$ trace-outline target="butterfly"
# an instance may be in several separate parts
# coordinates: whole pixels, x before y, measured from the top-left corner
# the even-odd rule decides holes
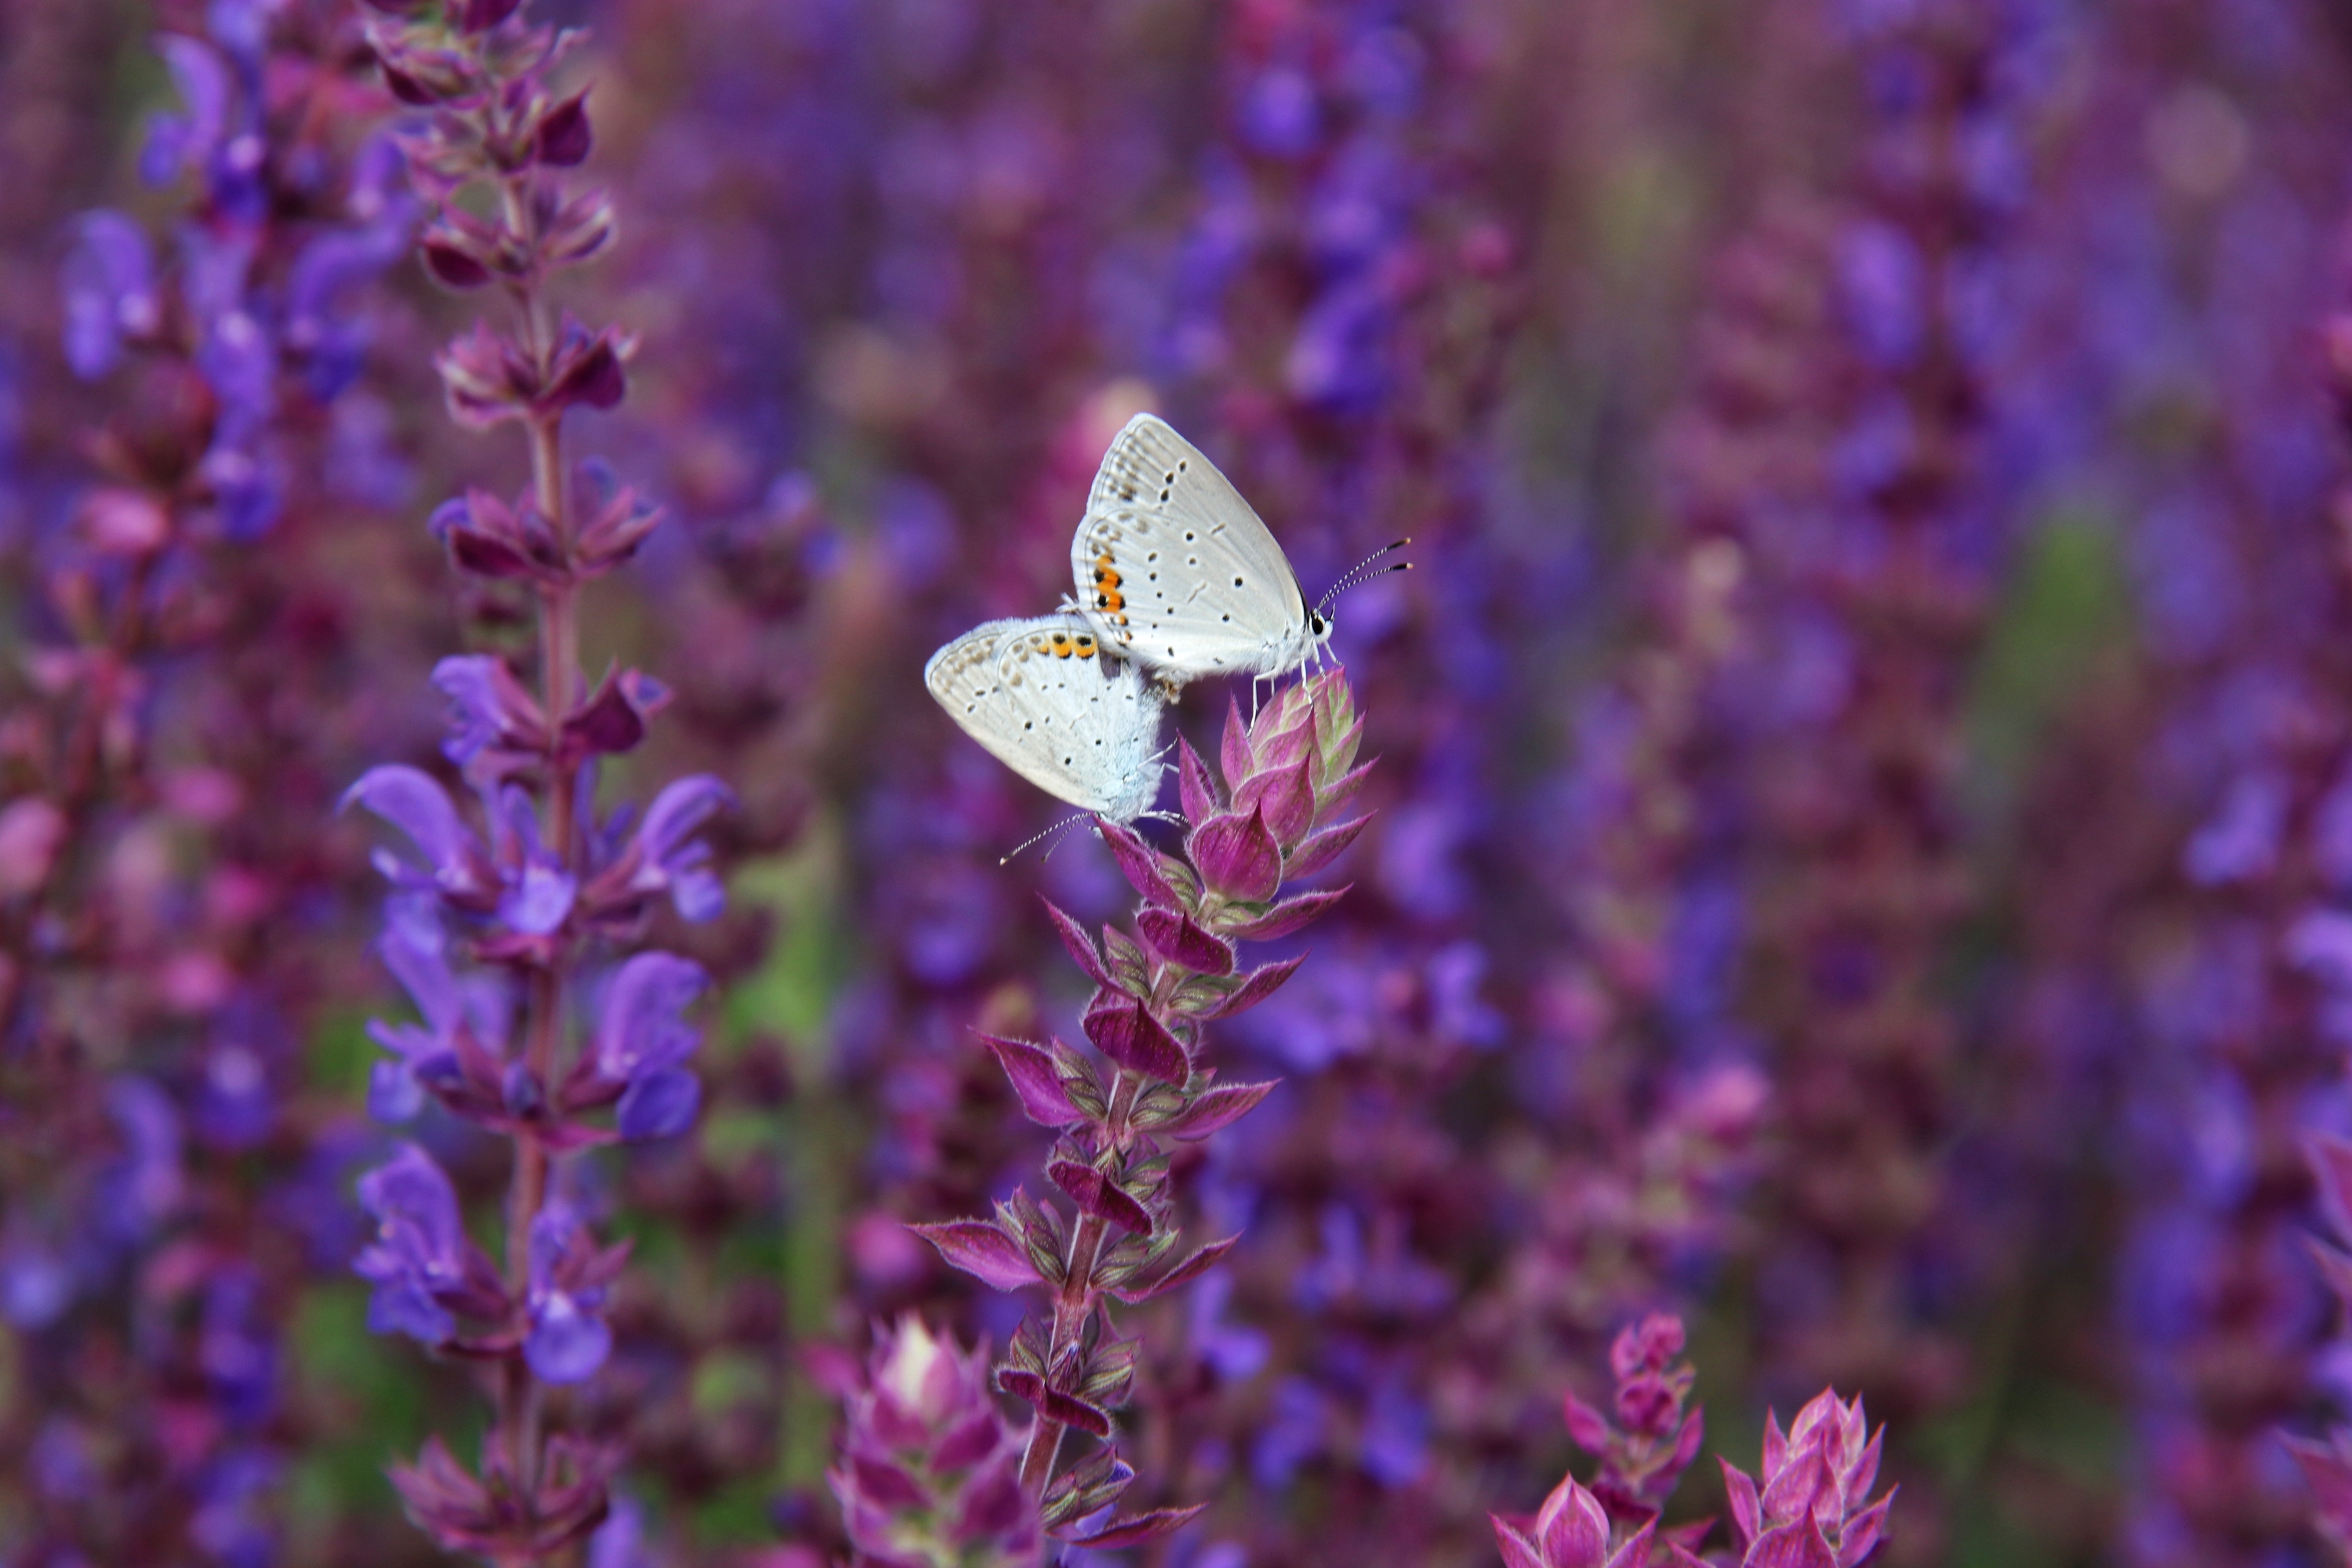
[[[925,667],[925,683],[931,695],[967,733],[1020,775],[1070,805],[1117,822],[1129,823],[1150,810],[1161,783],[1159,731],[1166,699],[1162,689],[1132,662],[1102,659],[1102,646],[1087,620],[1066,614],[1033,618],[996,620],[979,626],[938,649]]]
[[[1308,606],[1283,550],[1251,506],[1202,453],[1158,416],[1141,413],[1126,424],[1104,456],[1070,552],[1076,593],[1064,606],[1083,616],[1112,654],[1136,661],[1171,689],[1204,676],[1242,673],[1276,677],[1320,658],[1333,626],[1319,606]]]

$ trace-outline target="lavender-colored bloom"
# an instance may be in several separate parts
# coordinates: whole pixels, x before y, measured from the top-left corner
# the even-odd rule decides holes
[[[58,1250],[40,1238],[20,1231],[0,1241],[0,1319],[20,1330],[38,1330],[56,1321],[72,1302],[75,1283],[70,1267]]]
[[[524,1349],[533,1373],[544,1382],[560,1385],[583,1381],[602,1367],[612,1348],[611,1329],[596,1313],[605,1296],[602,1283],[583,1283],[581,1264],[594,1251],[577,1212],[561,1201],[550,1204],[533,1219],[530,1238],[530,1277],[527,1298],[530,1326]]]
[[[168,184],[188,166],[204,167],[212,162],[223,140],[229,111],[231,89],[227,69],[217,52],[205,42],[184,35],[165,34],[155,44],[183,100],[181,111],[161,111],[150,118],[139,163],[142,176],[152,186]]]
[[[354,1270],[376,1286],[369,1309],[369,1327],[376,1332],[404,1332],[430,1345],[445,1342],[456,1332],[456,1318],[436,1297],[465,1283],[467,1273],[464,1237],[454,1187],[433,1158],[415,1143],[403,1143],[392,1160],[360,1178],[359,1194],[362,1205],[378,1223],[377,1237],[353,1262]]]
[[[124,1147],[100,1181],[102,1197],[95,1217],[104,1237],[124,1247],[144,1240],[180,1205],[185,1184],[181,1117],[166,1093],[153,1082],[140,1077],[124,1077],[109,1087],[107,1107]]]
[[[369,1113],[382,1122],[405,1121],[423,1109],[425,1080],[454,1076],[459,1033],[470,1029],[478,1042],[496,1053],[505,1043],[504,999],[495,981],[463,982],[451,968],[437,920],[389,918],[378,951],[387,967],[408,993],[423,1017],[422,1026],[370,1019],[367,1031],[394,1058],[371,1064]]]
[[[714,776],[698,775],[674,781],[658,794],[644,816],[632,847],[634,868],[626,884],[633,892],[654,897],[667,892],[681,918],[694,923],[709,921],[724,910],[724,886],[707,864],[710,854],[706,845],[691,837],[705,820],[735,798],[727,786]]]
[[[89,214],[80,221],[76,246],[68,257],[64,272],[65,356],[71,369],[84,379],[95,379],[112,368],[119,360],[123,337],[151,333],[160,323],[160,307],[155,291],[153,258],[144,231],[121,213],[101,211]]]
[[[253,1447],[230,1449],[207,1466],[196,1485],[197,1506],[189,1526],[190,1536],[213,1562],[228,1568],[271,1568],[279,1555],[272,1493],[284,1466],[275,1456]]]
[[[446,892],[475,900],[489,895],[491,883],[480,841],[462,821],[442,785],[419,770],[401,763],[373,768],[351,786],[342,798],[341,808],[359,804],[406,835],[424,858],[421,866],[380,849],[372,857],[378,870],[397,886]]]
[[[683,1013],[708,988],[708,976],[699,965],[666,952],[647,952],[627,959],[606,985],[594,1046],[598,1069],[608,1081],[626,1085],[616,1111],[623,1138],[633,1142],[671,1137],[690,1124],[699,1103],[699,1085],[694,1075],[678,1065],[699,1046],[700,1032],[684,1021]]]
[[[2217,811],[2183,848],[2183,870],[2199,886],[2214,886],[2259,877],[2269,868],[2276,850],[2288,803],[2284,780],[2269,772],[2251,772],[2234,779]]]
[[[496,909],[499,918],[516,931],[531,936],[545,936],[560,929],[571,914],[579,884],[562,847],[545,844],[540,836],[536,808],[527,792],[511,786],[502,792],[493,823],[499,828],[495,844],[503,886]]]

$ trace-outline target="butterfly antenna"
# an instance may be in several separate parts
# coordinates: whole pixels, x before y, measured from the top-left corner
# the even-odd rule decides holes
[[[1343,574],[1317,605],[1318,611],[1325,609],[1342,593],[1373,576],[1391,572],[1411,570],[1411,563],[1396,563],[1375,570],[1376,564],[1388,555],[1412,542],[1407,535],[1384,546]]]
[[[1045,858],[1049,859],[1054,847],[1057,847],[1059,837],[1074,825],[1089,819],[1090,814],[1079,812],[1059,820],[1028,839],[1000,858],[1000,866],[1008,865],[1013,858],[1042,841],[1051,839],[1057,841],[1047,848]]]

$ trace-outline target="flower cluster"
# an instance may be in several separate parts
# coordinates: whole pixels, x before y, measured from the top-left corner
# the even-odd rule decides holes
[[[1591,1489],[1565,1477],[1531,1521],[1494,1517],[1493,1526],[1507,1568],[1647,1568],[1654,1563],[1682,1568],[1706,1568],[1696,1550],[1712,1527],[1711,1520],[1661,1531],[1658,1517],[1681,1473],[1696,1455],[1702,1428],[1699,1412],[1682,1415],[1693,1369],[1667,1365],[1684,1343],[1680,1321],[1657,1315],[1621,1332],[1612,1353],[1622,1430],[1570,1394],[1567,1406],[1569,1428],[1580,1446],[1602,1455],[1601,1469]],[[1855,1568],[1876,1553],[1895,1493],[1869,1499],[1878,1470],[1882,1435],[1868,1430],[1859,1397],[1847,1404],[1827,1389],[1806,1405],[1787,1431],[1768,1413],[1759,1478],[1751,1478],[1723,1460],[1738,1568]]]
[[[448,706],[444,750],[478,805],[478,828],[431,773],[405,763],[370,769],[344,796],[405,835],[414,855],[378,851],[374,862],[392,887],[380,954],[416,1005],[420,1021],[371,1026],[387,1057],[373,1068],[369,1104],[380,1120],[408,1121],[430,1100],[451,1116],[512,1141],[503,1270],[465,1236],[455,1185],[422,1145],[410,1142],[360,1183],[378,1237],[354,1265],[373,1286],[370,1327],[407,1334],[445,1353],[499,1363],[498,1411],[476,1475],[438,1439],[394,1475],[413,1516],[443,1547],[537,1562],[602,1520],[619,1448],[608,1439],[544,1434],[545,1390],[582,1384],[606,1363],[614,1340],[604,1312],[629,1247],[599,1245],[562,1158],[593,1144],[672,1138],[694,1122],[701,1087],[686,1064],[700,1037],[685,1015],[708,984],[699,964],[661,950],[633,952],[663,900],[689,923],[719,914],[724,898],[695,831],[730,797],[713,777],[674,781],[645,809],[596,810],[599,763],[637,747],[669,693],[649,675],[621,668],[590,687],[580,672],[580,591],[633,556],[659,515],[593,464],[566,465],[562,425],[575,407],[610,408],[624,396],[627,335],[553,318],[543,289],[550,275],[600,252],[614,232],[609,198],[566,182],[592,145],[584,92],[554,97],[546,75],[577,37],[530,23],[506,1],[463,5],[431,21],[394,5],[369,39],[393,96],[425,112],[400,138],[412,179],[436,210],[418,243],[427,271],[450,289],[499,286],[515,308],[510,330],[478,322],[436,361],[451,416],[466,428],[521,425],[531,458],[532,482],[511,504],[478,489],[436,511],[431,525],[458,571],[480,581],[521,580],[533,593],[540,637],[536,692],[497,654],[445,658],[432,674]],[[495,216],[478,217],[464,200],[476,188],[493,198]]]
[[[1027,1568],[1041,1562],[1042,1542],[1036,1511],[1019,1483],[1023,1436],[1004,1416],[994,1398],[984,1349],[969,1352],[937,1338],[920,1318],[910,1315],[878,1333],[864,1381],[845,1400],[846,1432],[830,1481],[860,1561],[886,1568]]]
[[[1621,1331],[1611,1349],[1611,1366],[1616,1381],[1613,1402],[1614,1422],[1570,1393],[1566,1397],[1565,1411],[1569,1432],[1580,1446],[1601,1460],[1591,1490],[1615,1516],[1638,1521],[1658,1516],[1680,1476],[1696,1457],[1704,1435],[1703,1413],[1684,1410],[1696,1373],[1688,1363],[1675,1363],[1685,1342],[1680,1319],[1654,1313]]]
[[[1029,1117],[1060,1131],[1045,1173],[1075,1208],[1068,1217],[1022,1190],[992,1218],[918,1226],[949,1261],[1001,1289],[1043,1287],[1053,1299],[1048,1321],[1025,1320],[997,1374],[999,1385],[1035,1410],[1020,1477],[1050,1534],[1103,1548],[1151,1539],[1181,1526],[1199,1507],[1160,1509],[1097,1523],[1135,1479],[1113,1444],[1112,1414],[1129,1398],[1139,1345],[1113,1331],[1104,1298],[1141,1304],[1199,1278],[1236,1243],[1234,1237],[1181,1254],[1167,1144],[1206,1138],[1257,1107],[1272,1083],[1221,1083],[1204,1059],[1203,1025],[1260,1004],[1297,970],[1300,957],[1244,970],[1238,944],[1297,932],[1340,898],[1340,889],[1281,895],[1285,883],[1324,868],[1363,830],[1367,817],[1340,818],[1370,766],[1354,762],[1362,731],[1343,672],[1332,671],[1280,689],[1250,721],[1230,710],[1216,771],[1186,743],[1177,763],[1186,832],[1181,856],[1155,849],[1129,828],[1102,821],[1099,831],[1143,900],[1133,934],[1106,926],[1101,942],[1050,903],[1047,910],[1066,948],[1096,988],[1084,1014],[1083,1031],[1109,1070],[1063,1041],[987,1040]],[[1100,1444],[1057,1471],[1066,1435],[1073,1429]]]

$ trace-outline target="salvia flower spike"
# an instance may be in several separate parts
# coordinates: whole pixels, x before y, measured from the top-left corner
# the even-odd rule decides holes
[[[1081,1026],[1099,1061],[1063,1041],[987,1040],[1028,1115],[1060,1131],[1045,1174],[1071,1209],[1067,1216],[1022,1192],[990,1218],[917,1226],[951,1264],[1003,1290],[1037,1286],[1051,1296],[1050,1317],[1024,1322],[997,1370],[997,1385],[1034,1407],[1018,1475],[1024,1495],[1049,1535],[1103,1549],[1150,1540],[1181,1526],[1199,1508],[1169,1508],[1104,1519],[1135,1479],[1115,1448],[1113,1415],[1127,1398],[1139,1346],[1112,1331],[1108,1300],[1137,1305],[1189,1284],[1215,1265],[1237,1238],[1188,1247],[1175,1233],[1167,1144],[1208,1137],[1255,1108],[1273,1085],[1220,1083],[1205,1058],[1204,1025],[1260,1003],[1297,968],[1298,959],[1250,968],[1240,956],[1245,941],[1298,931],[1339,896],[1330,889],[1282,896],[1286,882],[1328,864],[1364,824],[1345,815],[1365,775],[1356,760],[1362,731],[1344,671],[1334,669],[1281,689],[1252,721],[1232,710],[1216,770],[1185,745],[1178,763],[1186,825],[1181,854],[1162,852],[1129,827],[1101,820],[1097,828],[1142,900],[1133,936],[1111,927],[1097,938],[1049,903],[1048,918],[1096,990]],[[1096,1442],[1066,1468],[1060,1462],[1072,1430]]]
[[[663,951],[632,951],[658,900],[692,922],[718,915],[724,894],[696,831],[732,797],[715,778],[680,778],[661,790],[631,833],[593,815],[597,760],[637,747],[669,691],[642,670],[615,669],[592,687],[579,668],[580,588],[626,560],[660,515],[588,466],[574,483],[562,448],[565,415],[621,401],[634,339],[552,312],[547,279],[600,250],[614,227],[605,195],[567,183],[593,145],[584,91],[558,97],[545,79],[566,38],[529,21],[514,0],[470,0],[435,21],[394,6],[368,33],[386,84],[401,101],[434,111],[403,134],[413,183],[438,204],[418,244],[428,274],[453,289],[499,285],[512,306],[510,329],[479,321],[436,360],[452,417],[470,429],[519,426],[530,448],[532,483],[512,501],[477,489],[438,508],[429,522],[460,574],[529,584],[540,631],[536,689],[495,654],[451,656],[432,675],[447,706],[444,753],[470,787],[470,808],[432,774],[405,763],[370,769],[346,795],[407,838],[408,852],[379,850],[375,861],[394,888],[381,953],[417,1005],[422,1023],[373,1026],[389,1058],[376,1068],[369,1100],[379,1118],[406,1120],[430,1097],[450,1114],[512,1141],[503,1270],[465,1236],[452,1182],[416,1143],[360,1182],[378,1237],[355,1265],[374,1288],[369,1323],[496,1366],[494,1415],[475,1470],[437,1437],[392,1476],[413,1518],[439,1545],[510,1564],[544,1563],[604,1520],[621,1447],[609,1435],[550,1435],[561,1391],[596,1377],[615,1348],[607,1308],[629,1247],[600,1244],[562,1158],[590,1144],[667,1139],[688,1130],[701,1104],[691,1012],[709,982],[698,964]],[[469,187],[494,195],[484,216],[454,199]]]

